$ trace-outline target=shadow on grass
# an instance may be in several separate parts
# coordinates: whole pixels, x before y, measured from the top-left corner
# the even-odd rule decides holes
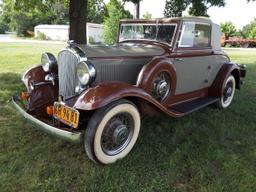
[[[25,89],[25,87],[21,82],[21,76],[20,74],[12,73],[0,73],[0,103],[3,104],[7,102],[11,97],[14,94],[20,93],[21,91]]]

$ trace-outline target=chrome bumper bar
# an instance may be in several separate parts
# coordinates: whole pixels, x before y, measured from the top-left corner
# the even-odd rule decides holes
[[[26,120],[32,124],[33,124],[36,129],[41,130],[53,136],[57,137],[66,141],[77,143],[81,143],[83,138],[83,134],[80,132],[72,132],[60,129],[57,128],[49,125],[41,121],[29,114],[18,104],[19,100],[17,97],[13,96],[12,98],[12,102],[17,111],[22,115],[25,119]]]

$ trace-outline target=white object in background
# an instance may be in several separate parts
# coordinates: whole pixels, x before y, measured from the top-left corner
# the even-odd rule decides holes
[[[67,41],[69,36],[69,25],[39,25],[34,28],[35,33],[35,37],[37,37],[42,33],[44,34],[47,40],[48,40]],[[101,38],[103,31],[103,25],[99,24],[91,23],[87,23],[87,42],[89,42],[89,38],[94,39],[92,40],[96,43],[98,43],[102,42]]]

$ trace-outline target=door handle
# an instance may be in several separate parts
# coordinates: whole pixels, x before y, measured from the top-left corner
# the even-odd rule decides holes
[[[175,58],[175,61],[184,62],[184,59],[180,58]]]

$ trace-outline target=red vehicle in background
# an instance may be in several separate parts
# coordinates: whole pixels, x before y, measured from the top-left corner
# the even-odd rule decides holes
[[[232,37],[226,38],[225,34],[222,34],[221,40],[221,44],[222,46],[235,47],[249,48],[250,47],[256,47],[256,39],[245,39],[241,37]]]

